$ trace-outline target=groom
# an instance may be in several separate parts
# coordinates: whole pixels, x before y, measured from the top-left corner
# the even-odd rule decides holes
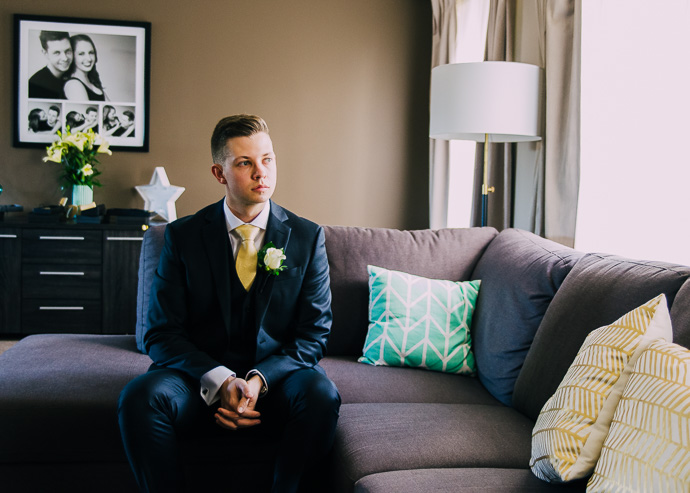
[[[39,36],[42,52],[47,62],[45,66],[32,75],[28,82],[28,98],[61,99],[65,99],[64,90],[65,76],[72,64],[73,58],[73,52],[68,32],[41,31]]]
[[[143,337],[146,350],[154,363],[148,372],[129,383],[120,396],[119,419],[125,450],[141,490],[163,492],[194,490],[194,484],[185,485],[177,437],[190,436],[223,440],[224,446],[242,454],[245,442],[277,441],[278,449],[274,467],[273,492],[300,491],[313,474],[316,462],[327,454],[333,440],[340,402],[338,391],[318,364],[324,354],[331,324],[329,271],[322,228],[270,202],[276,184],[277,166],[268,127],[260,117],[238,114],[219,121],[211,139],[213,177],[225,187],[226,198],[167,226],[162,254],[153,284],[148,316],[150,328]],[[233,474],[243,474],[231,464],[209,464],[209,474],[224,474],[232,484]],[[267,267],[262,257],[266,247],[275,248]],[[276,262],[282,253],[286,257],[279,267]]]

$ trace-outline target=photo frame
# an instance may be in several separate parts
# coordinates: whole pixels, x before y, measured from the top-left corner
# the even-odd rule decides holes
[[[113,150],[149,152],[150,43],[151,39],[151,23],[144,22],[103,20],[14,14],[15,39],[14,54],[14,147],[47,147],[57,138],[55,131],[69,127],[73,131],[91,128],[107,140]]]

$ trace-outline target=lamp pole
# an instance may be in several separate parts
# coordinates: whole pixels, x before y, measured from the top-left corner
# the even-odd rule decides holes
[[[483,178],[481,204],[481,227],[487,226],[488,214],[488,194],[495,192],[495,187],[488,187],[488,166],[489,144],[489,134],[485,134],[483,164]]]

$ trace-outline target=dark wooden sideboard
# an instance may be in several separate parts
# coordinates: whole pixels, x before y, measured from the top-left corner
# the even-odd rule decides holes
[[[0,334],[72,333],[119,334],[135,333],[138,268],[141,245],[146,226],[123,224],[88,224],[8,222],[0,222]]]

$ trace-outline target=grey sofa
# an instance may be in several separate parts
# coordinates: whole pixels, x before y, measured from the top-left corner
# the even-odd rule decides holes
[[[676,343],[689,347],[690,335],[690,267],[625,259],[610,255],[581,253],[523,231],[486,228],[410,231],[325,226],[332,285],[334,323],[323,366],[340,391],[343,400],[334,449],[326,467],[323,491],[394,492],[443,491],[585,491],[584,482],[553,486],[534,477],[528,468],[532,429],[540,409],[559,384],[588,332],[612,321],[663,291],[669,300]],[[0,485],[4,491],[136,491],[123,451],[116,419],[118,393],[129,380],[146,371],[151,360],[139,351],[151,279],[161,247],[163,227],[148,230],[142,248],[136,336],[76,335],[38,335],[25,338],[0,357]],[[431,278],[458,280],[481,279],[482,283],[472,325],[473,348],[479,372],[476,378],[408,368],[376,367],[357,363],[368,327],[367,263]],[[207,476],[198,471],[210,461],[243,467],[247,477],[259,478],[258,487],[236,483],[237,491],[258,491],[270,484],[272,448],[229,450],[220,438],[217,443],[198,443],[186,437],[184,450],[195,491],[212,491],[227,483],[221,475]]]

